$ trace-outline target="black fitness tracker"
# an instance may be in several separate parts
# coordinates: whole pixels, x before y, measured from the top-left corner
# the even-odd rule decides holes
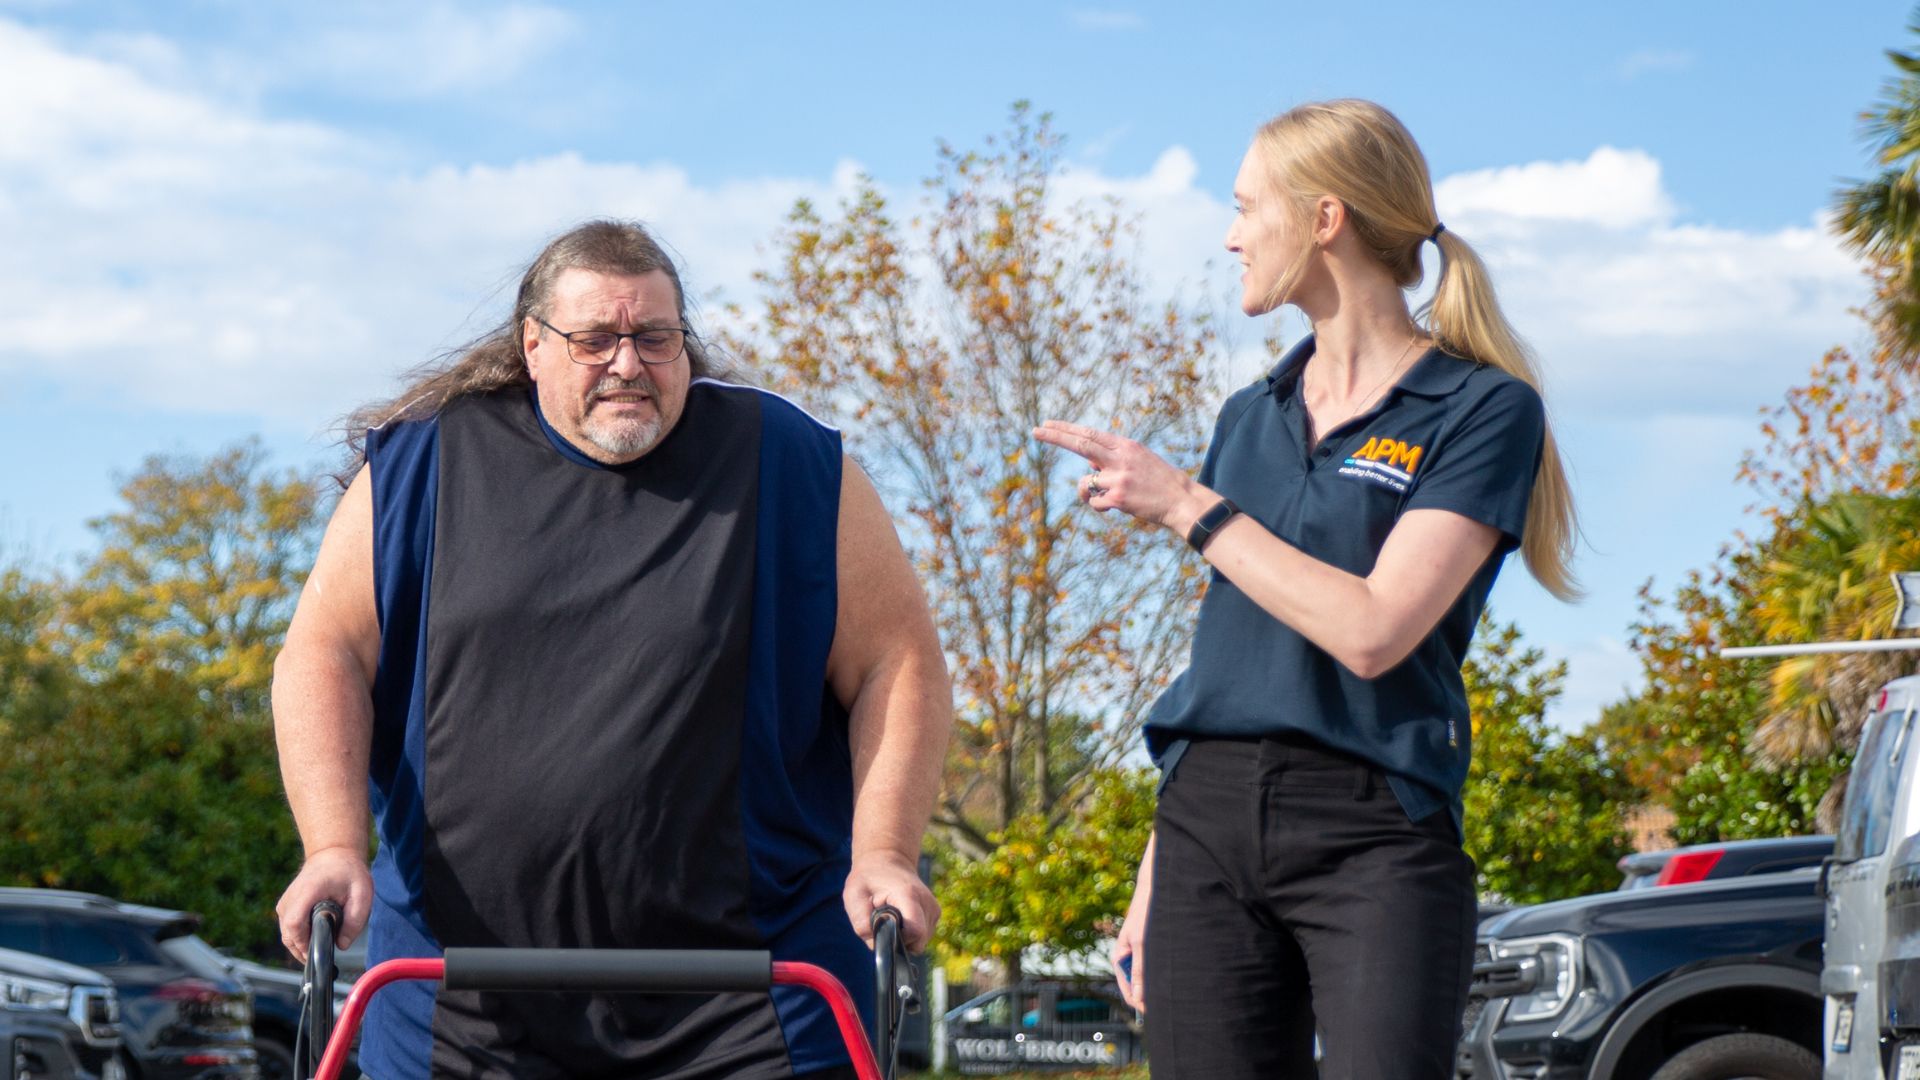
[[[1227,522],[1242,511],[1229,499],[1223,497],[1196,519],[1186,534],[1186,542],[1197,552],[1204,553],[1206,545]]]

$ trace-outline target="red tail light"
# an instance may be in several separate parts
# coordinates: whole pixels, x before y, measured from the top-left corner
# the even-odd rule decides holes
[[[204,1004],[211,1004],[219,1002],[226,996],[217,986],[205,980],[194,978],[185,978],[170,982],[159,987],[154,991],[154,996],[162,1000]]]
[[[190,1066],[218,1066],[236,1063],[239,1059],[239,1055],[230,1053],[190,1053],[182,1057],[183,1064]]]
[[[1664,886],[1691,883],[1705,880],[1724,853],[1722,849],[1707,850],[1677,854],[1667,860],[1656,880],[1656,886]]]

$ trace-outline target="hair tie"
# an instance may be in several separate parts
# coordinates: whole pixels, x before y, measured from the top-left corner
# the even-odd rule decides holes
[[[1433,231],[1425,238],[1438,246],[1438,238],[1446,229],[1445,224],[1437,222]]]

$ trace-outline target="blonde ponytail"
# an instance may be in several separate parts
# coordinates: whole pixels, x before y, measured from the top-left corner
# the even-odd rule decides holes
[[[1514,330],[1497,302],[1490,276],[1476,251],[1449,229],[1437,236],[1442,266],[1433,296],[1417,315],[1438,345],[1446,352],[1484,362],[1541,390],[1540,375],[1531,350]],[[1563,600],[1575,600],[1583,594],[1570,569],[1578,535],[1577,514],[1550,422],[1545,429],[1541,463],[1535,479],[1521,545],[1522,556],[1530,572],[1551,594]]]
[[[1328,195],[1340,199],[1360,240],[1403,289],[1417,288],[1422,279],[1421,248],[1438,226],[1428,165],[1410,133],[1392,113],[1374,102],[1349,99],[1303,104],[1263,124],[1253,142],[1270,180],[1303,218],[1314,201]],[[1542,390],[1533,355],[1502,313],[1485,266],[1470,246],[1449,228],[1432,237],[1441,252],[1441,270],[1433,297],[1415,316],[1443,350],[1496,368]],[[1529,571],[1554,597],[1576,600],[1582,593],[1570,569],[1578,534],[1577,517],[1561,457],[1549,421],[1520,548]],[[1275,288],[1280,295],[1290,292],[1300,273],[1291,265]]]

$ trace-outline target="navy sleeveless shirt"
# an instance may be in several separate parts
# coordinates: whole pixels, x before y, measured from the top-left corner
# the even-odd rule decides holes
[[[852,782],[846,715],[825,686],[836,611],[836,536],[842,461],[839,435],[775,394],[700,379],[676,427],[645,457],[621,467],[593,462],[549,428],[525,387],[458,399],[435,417],[369,433],[380,650],[369,788],[379,836],[368,960],[437,955],[447,946],[771,949],[775,958],[817,962],[854,987],[873,963],[840,904],[850,856]],[[426,983],[402,983],[375,996],[360,1054],[363,1069],[382,1080],[432,1076],[784,1076],[846,1062],[836,1026],[817,995],[781,987],[766,995],[439,994]]]

